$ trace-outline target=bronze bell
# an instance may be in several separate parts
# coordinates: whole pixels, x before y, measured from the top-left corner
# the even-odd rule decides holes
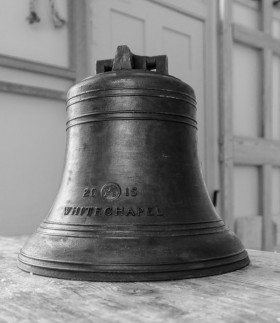
[[[52,209],[35,234],[29,239],[20,252],[18,264],[21,269],[35,274],[67,279],[101,281],[142,281],[179,279],[219,274],[235,270],[248,265],[249,258],[240,241],[224,224],[212,204],[203,181],[197,154],[197,131],[195,94],[192,88],[180,80],[167,74],[167,56],[146,57],[133,55],[127,46],[119,46],[114,60],[97,61],[97,76],[87,78],[71,88],[68,93],[67,149],[64,173],[60,188]]]

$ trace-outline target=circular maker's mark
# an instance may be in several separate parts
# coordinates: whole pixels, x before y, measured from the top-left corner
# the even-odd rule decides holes
[[[115,200],[119,198],[121,194],[121,189],[119,185],[115,183],[106,183],[101,189],[101,194],[102,198],[107,199],[105,200],[111,201]]]

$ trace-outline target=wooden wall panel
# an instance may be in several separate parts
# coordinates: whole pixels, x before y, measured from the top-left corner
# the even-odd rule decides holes
[[[278,18],[274,18],[272,22],[272,34],[274,38],[279,39],[280,39],[280,19]],[[280,10],[279,11],[280,13]]]
[[[259,190],[260,184],[260,172],[259,167],[247,166],[235,166],[233,171],[234,191],[233,189],[234,209],[234,217],[237,218],[247,216],[254,216],[260,214],[260,207],[259,203],[260,199],[260,194]]]
[[[280,219],[280,193],[279,195],[280,189],[280,167],[273,167],[272,174],[272,183],[271,181],[272,189],[271,201],[272,205],[272,212],[273,216],[277,217],[277,215]]]
[[[235,1],[233,4],[233,17],[232,15],[233,22],[252,29],[260,29],[261,25],[261,19],[260,14],[259,5],[256,1],[253,5],[247,5],[248,1],[247,2],[243,1]]]
[[[276,55],[273,55],[272,66],[272,138],[279,141],[280,139],[280,108],[279,110],[280,104],[280,90],[279,92],[280,86],[280,56]]]
[[[232,35],[232,0],[219,0],[219,58],[218,56],[219,63],[219,142],[220,177],[221,197],[221,215],[228,226],[234,230],[233,205],[233,141],[232,130],[233,126],[232,121],[232,117],[233,113],[232,108],[232,68],[232,50],[233,44]]]
[[[145,46],[146,41],[145,36],[145,20],[135,16],[113,9],[110,10],[111,32],[111,42],[110,40],[111,48],[111,52],[114,53],[118,45],[123,44],[128,45],[132,52],[140,55],[144,55],[146,51]]]
[[[54,75],[44,75],[40,73],[34,73],[30,71],[16,70],[18,69],[7,67],[0,67],[0,81],[5,82],[15,83],[24,85],[29,86],[37,87],[59,91],[66,93],[73,84],[73,80],[58,77]]]
[[[261,250],[263,245],[262,241],[263,237],[262,222],[262,217],[260,216],[245,216],[240,218],[236,219],[235,224],[235,231],[237,235],[241,240],[246,248],[251,249]]]
[[[264,0],[256,2],[251,2],[243,0],[236,0],[230,4],[223,0],[219,0],[222,10],[221,17],[225,16],[229,12],[233,11],[230,17],[233,21],[227,24],[227,29],[222,29],[221,38],[222,44],[228,50],[233,47],[233,56],[227,59],[227,63],[232,66],[233,74],[228,73],[229,68],[222,62],[220,63],[222,74],[221,80],[226,84],[221,87],[224,92],[232,91],[232,107],[228,102],[222,101],[221,109],[227,110],[221,116],[222,120],[220,129],[223,137],[221,141],[224,145],[221,150],[221,170],[222,178],[234,178],[234,200],[232,208],[228,215],[232,222],[236,223],[235,227],[245,241],[252,239],[246,235],[258,235],[258,240],[256,247],[268,250],[273,250],[275,242],[276,227],[273,221],[274,208],[278,205],[274,200],[280,197],[280,190],[275,182],[275,173],[273,166],[280,166],[280,142],[279,134],[280,130],[279,83],[279,58],[280,50],[279,37],[280,31],[278,22],[280,11],[275,8],[272,0]],[[222,188],[226,197],[232,192],[232,186],[230,182],[222,182]],[[231,114],[233,116],[232,127],[228,127],[225,133],[223,128]],[[255,233],[247,228],[251,223],[256,226]],[[225,163],[223,154],[224,150],[229,152]],[[225,36],[234,35],[229,41]],[[232,167],[225,167],[226,163]]]
[[[233,119],[233,134],[238,136],[257,137],[261,135],[261,80],[262,76],[261,63],[261,54],[259,50],[239,44],[234,44],[233,47]]]

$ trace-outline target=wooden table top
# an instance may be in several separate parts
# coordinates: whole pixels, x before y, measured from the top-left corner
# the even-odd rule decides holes
[[[280,254],[253,250],[249,250],[251,264],[246,268],[231,273],[209,277],[166,282],[116,283],[69,281],[43,277],[26,273],[17,268],[16,261],[18,252],[26,238],[14,238],[0,237],[0,284],[1,288],[0,299],[0,322],[34,322],[38,323],[55,322],[84,322],[109,323],[119,322],[123,323],[158,322],[170,323],[193,322],[216,322],[232,322],[236,323],[245,322],[280,322]]]

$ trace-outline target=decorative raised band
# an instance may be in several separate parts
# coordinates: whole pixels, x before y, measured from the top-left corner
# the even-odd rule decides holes
[[[193,96],[180,91],[171,90],[167,89],[145,88],[127,88],[123,89],[119,88],[109,88],[107,89],[97,89],[81,92],[75,95],[68,99],[67,104],[67,108],[72,105],[79,102],[103,98],[116,97],[142,96],[147,97],[155,97],[163,99],[168,99],[181,100],[186,102],[196,107],[196,101]]]
[[[131,225],[127,224],[95,225],[87,225],[55,223],[44,221],[40,226],[38,230],[41,234],[63,236],[66,234],[70,237],[75,238],[91,238],[96,235],[98,236],[115,237],[158,236],[190,236],[197,235],[212,234],[227,231],[228,229],[224,224],[222,220],[215,221],[198,223],[189,223],[175,224],[165,223],[149,225],[143,224],[137,224]]]
[[[73,271],[94,273],[95,272],[111,273],[117,270],[124,273],[131,271],[131,273],[151,272],[168,271],[183,271],[198,270],[202,268],[207,268],[219,267],[228,264],[237,263],[243,261],[247,264],[249,263],[248,255],[244,248],[236,252],[222,256],[200,259],[193,261],[177,263],[157,263],[153,264],[141,263],[109,263],[95,264],[94,268],[89,260],[85,263],[70,261],[61,261],[53,259],[48,259],[41,257],[34,257],[21,250],[18,258],[20,262],[29,266],[41,267],[45,270],[48,269]]]
[[[129,111],[126,110],[122,111],[109,111],[101,113],[102,112],[94,112],[86,114],[83,114],[74,118],[66,122],[66,129],[70,128],[70,127],[82,124],[96,122],[106,121],[129,120],[152,120],[161,121],[174,122],[186,124],[193,127],[197,129],[197,121],[190,116],[174,114],[163,112],[134,111]]]

